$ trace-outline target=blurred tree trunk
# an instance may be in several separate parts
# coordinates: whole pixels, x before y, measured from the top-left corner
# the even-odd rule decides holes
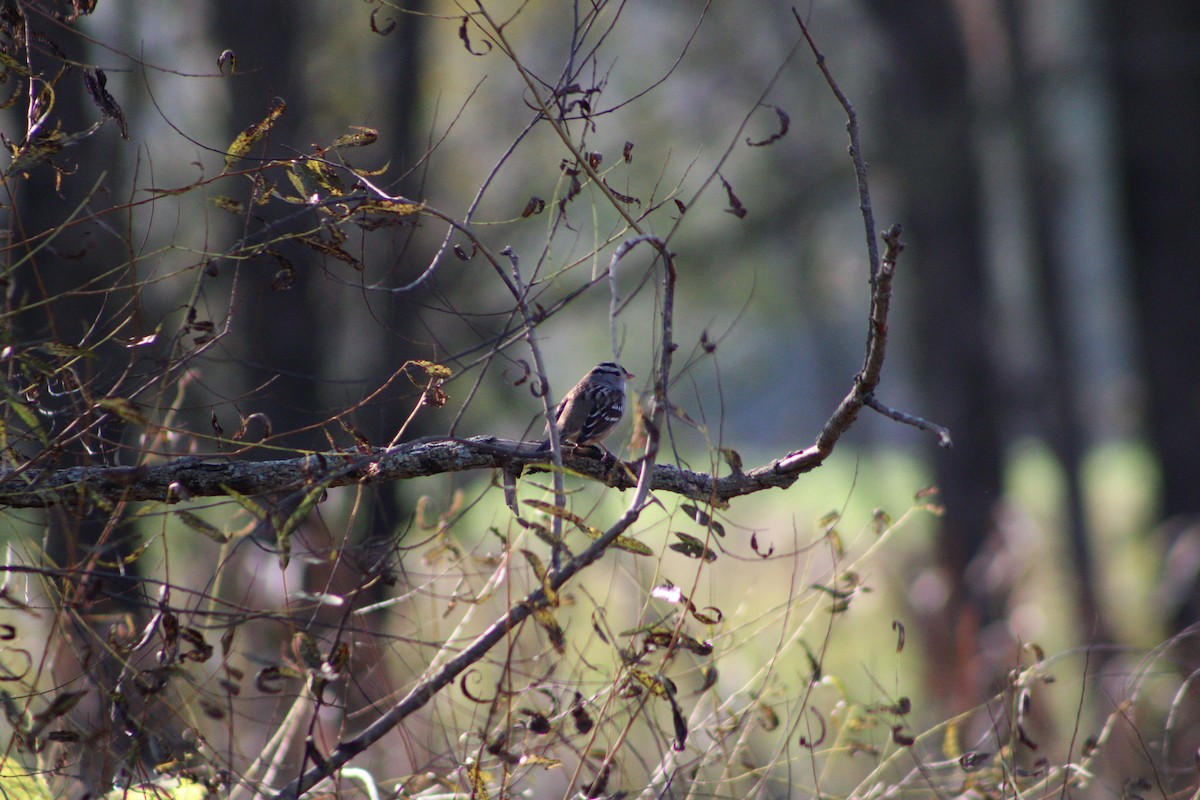
[[[979,688],[977,633],[982,623],[997,616],[977,581],[972,586],[964,580],[969,565],[995,530],[994,507],[1001,497],[1003,439],[996,408],[999,387],[988,350],[990,338],[978,195],[981,180],[975,162],[966,55],[954,10],[949,3],[897,4],[881,0],[867,2],[889,49],[884,130],[892,148],[883,158],[895,170],[913,270],[917,272],[916,307],[919,347],[924,354],[920,372],[930,416],[950,428],[956,445],[936,458],[936,478],[946,510],[938,534],[939,564],[950,592],[935,619],[919,626],[930,636],[932,682],[953,687],[954,703],[974,703]]]
[[[418,2],[405,4],[412,13],[381,13],[376,21],[382,29],[392,19],[396,26],[386,37],[370,32],[367,14],[349,13],[351,6],[298,6],[289,0],[245,4],[223,0],[217,19],[218,48],[237,51],[239,72],[261,69],[227,84],[233,103],[227,140],[264,116],[276,95],[288,102],[287,112],[272,133],[271,153],[291,155],[359,124],[379,129],[378,143],[349,157],[351,161],[369,160],[391,166],[382,185],[392,193],[419,194],[415,175],[397,184],[394,180],[422,155],[416,132],[421,72],[420,39],[425,27]],[[411,228],[373,231],[362,239],[363,272],[293,245],[288,254],[297,268],[293,289],[279,292],[271,287],[275,264],[243,266],[243,324],[238,326],[238,351],[253,354],[246,369],[244,390],[275,380],[256,404],[270,415],[275,432],[314,425],[372,393],[407,359],[436,357],[429,347],[418,345],[425,332],[409,297],[356,289],[354,283],[396,285],[423,266],[423,254],[410,249]],[[317,551],[305,568],[304,583],[309,590],[353,598],[357,607],[377,603],[393,591],[394,581],[374,581],[411,517],[398,485],[366,489],[365,513],[349,519],[350,505],[310,517],[301,535]],[[349,712],[376,702],[396,688],[375,646],[379,638],[365,632],[383,617],[367,617],[353,644]],[[375,445],[386,445],[411,411],[415,398],[412,385],[401,378],[348,420]],[[326,450],[328,442],[320,429],[276,443]],[[323,609],[315,618],[297,623],[337,630],[345,609]],[[408,437],[417,436],[427,421],[419,417]],[[346,112],[347,118],[329,119],[328,108]],[[335,424],[330,426],[333,436],[346,440]],[[326,556],[336,552],[342,555],[332,563]]]
[[[385,186],[391,192],[418,191],[413,176],[397,185],[393,180],[421,155],[415,132],[420,74],[420,4],[407,4],[410,13],[381,14],[377,24],[396,23],[388,36],[369,32],[367,15],[350,14],[343,8],[298,7],[288,0],[272,0],[249,4],[226,0],[218,3],[215,46],[238,54],[238,75],[226,84],[232,102],[227,139],[264,117],[276,96],[287,102],[287,111],[272,130],[267,152],[277,156],[304,152],[312,142],[325,142],[359,124],[379,129],[379,143],[350,158],[390,164]],[[243,266],[242,324],[235,329],[240,352],[248,353],[244,390],[274,380],[262,396],[264,408],[278,433],[318,423],[376,389],[408,358],[433,356],[426,347],[417,352],[412,342],[419,340],[418,317],[408,304],[411,299],[376,290],[365,295],[371,313],[362,312],[363,295],[353,284],[378,280],[385,286],[404,282],[407,262],[422,258],[405,247],[410,230],[400,228],[363,237],[365,271],[361,273],[298,245],[286,246],[296,268],[293,288],[280,292],[271,286],[278,265],[268,258]],[[408,414],[415,399],[411,385],[401,379],[352,420],[374,444],[386,444]],[[329,443],[319,429],[275,443],[322,449]],[[341,119],[328,119],[331,106],[348,115]],[[352,50],[371,47],[371,59]],[[372,70],[356,82],[356,70]]]
[[[393,77],[385,101],[391,145],[390,161],[402,172],[410,170],[424,152],[415,120],[420,119],[420,83],[423,72],[421,45],[423,34],[428,28],[421,14],[428,5],[424,0],[406,5],[414,13],[398,15],[397,27],[390,35],[388,70]],[[413,343],[419,340],[418,315],[407,296],[392,296],[379,305],[386,315],[385,338],[380,344],[375,372],[381,375],[389,374],[408,359],[436,357],[427,347],[419,351]],[[397,539],[405,527],[410,510],[400,501],[399,486],[379,493],[380,502],[376,505],[366,537],[370,549]],[[380,444],[387,444],[406,419],[412,404],[411,392],[398,383],[391,388],[379,419]],[[392,274],[407,281],[413,270],[423,270],[426,260],[406,246],[398,255],[408,268],[397,268]],[[409,174],[392,192],[420,198],[423,174]],[[433,425],[426,415],[417,415],[410,438],[432,433]],[[403,392],[410,396],[404,402]],[[383,592],[386,588],[381,586],[376,591]],[[381,252],[379,258],[390,257]]]
[[[380,15],[381,28],[391,18],[397,25],[387,37],[369,32],[366,15],[348,14],[342,8],[297,7],[287,0],[246,4],[222,0],[215,17],[216,47],[237,52],[239,75],[226,84],[232,103],[226,141],[264,116],[276,96],[288,102],[287,112],[273,130],[268,151],[276,155],[300,152],[332,130],[344,134],[353,124],[369,124],[379,129],[380,141],[361,156],[390,164],[392,176],[417,159],[413,120],[418,119],[420,17],[409,14]],[[285,432],[311,426],[378,388],[406,359],[413,357],[418,314],[406,313],[408,297],[393,298],[380,291],[366,295],[372,313],[362,311],[363,296],[349,285],[356,281],[370,282],[382,274],[404,277],[403,268],[389,268],[407,231],[399,229],[366,236],[363,256],[368,271],[359,275],[342,263],[326,263],[314,252],[293,244],[283,248],[296,267],[294,286],[285,292],[273,289],[271,280],[278,265],[264,261],[243,265],[242,324],[236,326],[237,350],[251,355],[244,369],[242,392],[273,381],[252,406],[269,414],[274,432]],[[375,444],[386,444],[412,408],[412,387],[402,379],[349,420]],[[384,487],[375,493],[367,538],[390,538],[403,524],[403,511],[396,506],[395,487]],[[284,436],[273,443],[324,450],[329,442],[316,427],[300,435]],[[329,96],[349,91],[348,85],[359,93],[334,106],[357,116],[332,120],[320,114],[334,103]],[[378,51],[375,58],[365,59],[351,48],[365,36]],[[354,73],[367,60],[373,73],[355,84]],[[371,86],[383,86],[387,94],[371,97]],[[312,81],[314,73],[327,74],[326,81]],[[227,432],[238,420],[222,420]],[[328,48],[345,48],[346,53],[330,53]],[[389,186],[398,193],[411,186]],[[401,260],[415,257],[403,250]]]
[[[1019,188],[1028,211],[1026,236],[1032,239],[1029,257],[1037,286],[1035,312],[1042,335],[1042,368],[1037,377],[1038,435],[1045,439],[1061,466],[1065,484],[1064,530],[1078,613],[1075,627],[1085,642],[1112,640],[1098,592],[1101,588],[1084,500],[1083,467],[1088,448],[1132,431],[1129,397],[1132,384],[1131,322],[1124,296],[1127,285],[1124,232],[1118,207],[1113,113],[1100,68],[1103,50],[1094,9],[1084,1],[1064,0],[1052,5],[1002,3],[1011,68],[1009,92],[1023,175]]]
[[[94,280],[91,290],[108,283],[103,277],[127,255],[100,225],[90,223],[84,211],[81,224],[63,230],[50,248],[29,244],[9,255],[9,264],[29,257],[14,273],[8,297],[14,313],[12,343],[23,348],[38,343],[58,343],[94,349],[98,358],[83,361],[70,372],[82,387],[72,385],[66,374],[36,386],[36,404],[51,438],[90,416],[88,397],[102,397],[112,390],[127,362],[127,350],[105,341],[114,324],[105,311],[109,301],[99,292],[79,290]],[[102,178],[97,197],[109,191],[121,196],[129,179],[115,165],[123,163],[121,150],[135,145],[122,139],[112,122],[51,161],[65,172],[59,183],[49,162],[34,168],[27,178],[14,177],[4,184],[13,193],[10,229],[17,242],[39,242],[39,235],[64,224]],[[47,510],[44,549],[48,562],[67,570],[88,568],[93,576],[76,584],[68,580],[61,585],[67,595],[89,593],[86,615],[106,615],[114,610],[135,611],[143,606],[136,568],[116,569],[102,565],[120,562],[135,546],[105,511],[83,502]],[[130,463],[118,449],[124,425],[110,420],[83,436],[43,454],[54,460],[38,462],[40,468]],[[60,124],[64,133],[82,132],[101,117],[85,92],[82,70],[71,70],[58,82],[50,127]],[[31,30],[55,44],[56,52],[34,54],[31,65],[37,74],[54,76],[61,67],[57,51],[86,64],[89,58],[71,33],[48,26],[36,12],[26,17]],[[11,138],[19,142],[25,128],[23,120],[8,128]],[[25,109],[24,96],[15,108]]]
[[[331,334],[318,322],[323,310],[311,306],[306,290],[309,283],[325,280],[316,255],[296,246],[285,251],[297,266],[295,288],[278,292],[271,287],[277,266],[266,256],[234,266],[228,262],[219,263],[221,286],[232,286],[234,270],[240,271],[238,306],[241,312],[233,328],[235,352],[247,354],[240,387],[228,387],[233,397],[272,381],[252,405],[242,402],[242,412],[259,411],[266,413],[275,432],[291,432],[319,420],[312,386],[324,373],[315,356],[320,339]],[[303,152],[312,138],[308,93],[303,66],[307,54],[299,39],[304,33],[303,14],[290,0],[219,0],[214,4],[212,36],[216,54],[229,49],[236,55],[236,73],[221,84],[229,99],[225,137],[218,145],[225,146],[250,125],[260,122],[278,99],[287,103],[287,109],[272,129],[265,147],[255,147],[249,158],[284,157]],[[303,435],[282,437],[276,444],[320,449],[328,444],[317,430]],[[215,412],[227,435],[237,428],[239,420],[229,417],[230,407],[226,403]],[[313,222],[307,219],[292,225],[290,231]]]
[[[870,3],[892,48],[889,99],[896,116],[886,127],[897,150],[915,268],[921,270],[920,313],[927,361],[923,376],[936,416],[954,431],[956,447],[937,459],[937,478],[947,510],[939,537],[940,562],[951,585],[945,619],[933,626],[934,650],[953,662],[964,702],[1002,669],[1008,634],[997,625],[995,641],[985,646],[973,638],[983,626],[1006,618],[1009,588],[992,569],[994,557],[1014,545],[995,535],[1006,447],[1030,434],[1046,441],[1064,472],[1064,533],[1081,632],[1096,640],[1110,637],[1100,603],[1084,505],[1082,465],[1087,446],[1120,432],[1123,393],[1131,368],[1121,290],[1120,233],[1110,166],[1114,160],[1110,138],[1104,137],[1104,92],[1086,70],[1100,48],[1087,34],[1087,7],[1057,3],[1052,10],[1004,2],[947,2],[914,9]],[[1065,47],[1054,33],[1066,26],[1082,38]],[[928,127],[914,130],[915,119]]]
[[[113,228],[88,218],[112,199],[126,196],[132,177],[126,168],[136,143],[122,139],[113,122],[30,171],[29,177],[14,176],[4,182],[12,205],[7,224],[15,246],[8,256],[8,266],[27,258],[13,273],[6,310],[16,311],[4,342],[22,348],[55,342],[91,350],[96,356],[33,386],[35,405],[52,440],[69,427],[77,430],[94,420],[93,400],[122,392],[131,353],[108,338],[125,319],[111,314],[112,298],[123,294],[122,288],[113,288],[113,297],[98,289],[120,286],[127,279],[131,244],[114,238]],[[76,501],[50,507],[43,514],[45,532],[41,544],[45,562],[70,576],[57,581],[61,604],[74,612],[62,614],[60,637],[48,653],[47,665],[60,685],[79,680],[98,688],[70,712],[71,721],[97,745],[88,751],[103,757],[86,758],[79,775],[93,787],[107,787],[124,752],[150,742],[127,735],[138,726],[132,720],[124,731],[114,721],[112,698],[122,666],[106,644],[116,630],[137,631],[150,615],[151,601],[147,598],[138,560],[131,557],[140,543],[127,527],[126,506],[104,507],[81,495]],[[71,437],[42,454],[38,467],[129,465],[136,460],[122,447],[125,425],[111,418],[78,439]],[[51,25],[32,7],[26,19],[35,42],[43,37],[52,47],[38,46],[30,64],[36,75],[55,76],[66,59],[85,65],[97,60],[95,52],[69,30]],[[83,68],[65,72],[55,86],[55,102],[47,127],[61,126],[62,133],[81,133],[101,117],[84,87]],[[76,210],[82,212],[53,239],[53,246],[43,248],[41,234],[67,224]],[[26,129],[23,121],[6,126],[8,137],[20,142]],[[22,95],[16,105],[18,116],[26,108]],[[27,389],[29,375],[13,383]],[[51,163],[63,171],[57,177]]]
[[[1173,538],[1175,565],[1189,559],[1188,575],[1178,577],[1169,587],[1173,597],[1163,598],[1175,608],[1173,623],[1178,631],[1200,620],[1200,580],[1195,571],[1200,545],[1200,456],[1200,337],[1196,336],[1200,291],[1200,274],[1194,231],[1200,210],[1200,3],[1165,3],[1133,4],[1111,0],[1104,4],[1117,97],[1128,218],[1135,269],[1135,289],[1142,356],[1147,380],[1148,434],[1162,471],[1162,512]]]

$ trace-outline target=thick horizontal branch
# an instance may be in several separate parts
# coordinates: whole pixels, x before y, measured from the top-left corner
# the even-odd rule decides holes
[[[18,477],[0,481],[0,507],[31,508],[91,500],[176,502],[190,498],[228,496],[228,489],[246,496],[295,491],[320,485],[329,488],[353,484],[372,484],[481,469],[519,469],[531,465],[547,465],[549,453],[536,451],[537,443],[482,437],[466,439],[427,439],[369,453],[320,453],[290,459],[263,461],[225,461],[188,457],[161,465],[141,467],[81,467],[24,471]],[[725,504],[731,498],[774,487],[785,488],[821,461],[814,452],[811,459],[790,458],[785,470],[779,460],[756,469],[719,477],[666,465],[655,465],[650,490],[680,494],[689,498]],[[613,468],[583,450],[575,452],[563,451],[563,468],[621,490],[635,486],[636,462]]]
[[[366,453],[357,451],[316,453],[291,459],[267,461],[241,461],[187,457],[165,464],[141,467],[75,467],[59,469],[26,469],[0,479],[0,507],[37,508],[63,503],[154,501],[170,503],[193,498],[228,496],[233,492],[248,496],[359,484],[370,484],[482,469],[501,469],[511,476],[534,464],[547,469],[550,453],[538,450],[538,443],[512,441],[483,436],[466,439],[428,438]],[[771,488],[788,488],[802,474],[820,466],[864,406],[870,404],[879,381],[887,342],[887,318],[897,257],[902,249],[898,225],[882,234],[887,247],[880,269],[874,276],[867,349],[862,370],[855,376],[850,390],[826,423],[813,446],[787,454],[749,472],[732,467],[729,475],[717,476],[660,464],[654,466],[649,489],[725,506],[732,498]],[[562,468],[622,490],[635,486],[639,464],[609,465],[592,456],[590,448],[563,450]],[[939,427],[927,422],[922,427],[940,432]]]

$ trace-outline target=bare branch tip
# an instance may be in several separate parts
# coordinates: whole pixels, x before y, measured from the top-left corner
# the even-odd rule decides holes
[[[880,402],[875,396],[871,395],[865,401],[865,405],[883,415],[900,423],[910,425],[919,429],[931,432],[938,436],[938,446],[944,449],[949,449],[952,445],[952,440],[950,432],[946,427],[892,408]]]
[[[903,232],[902,226],[899,223],[895,223],[881,233],[881,237],[888,248],[887,252],[889,257],[893,257],[902,252],[905,246],[901,239]]]

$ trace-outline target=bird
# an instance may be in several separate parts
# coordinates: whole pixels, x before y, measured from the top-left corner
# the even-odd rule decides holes
[[[623,417],[625,406],[625,384],[627,379],[635,377],[616,362],[602,362],[592,369],[563,397],[555,412],[555,421],[560,443],[578,446],[598,444],[610,434]],[[547,425],[547,439],[538,447],[539,451],[550,450],[551,444]]]

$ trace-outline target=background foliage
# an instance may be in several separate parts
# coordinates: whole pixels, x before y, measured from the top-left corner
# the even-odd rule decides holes
[[[371,786],[432,794],[808,796],[1178,795],[1195,789],[1197,585],[1197,274],[1189,224],[1200,210],[1198,12],[1186,4],[931,2],[916,6],[866,0],[800,9],[859,116],[878,220],[906,225],[881,398],[950,428],[956,444],[865,414],[824,467],[785,492],[762,492],[715,509],[665,494],[628,532],[653,555],[614,550],[560,592],[551,612],[512,630],[487,658],[354,760],[337,785],[349,797]],[[614,248],[643,230],[666,239],[678,265],[671,417],[658,460],[712,474],[768,461],[812,442],[861,363],[869,278],[843,116],[785,4],[638,3],[16,2],[0,12],[4,105],[3,450],[6,482],[76,466],[150,467],[189,458],[254,462],[445,435],[538,439],[544,404],[616,347],[647,402],[660,359],[661,269],[649,247],[630,255],[612,285],[606,274]],[[4,791],[51,797],[193,782],[239,798],[276,791],[358,734],[546,579],[554,493],[547,473],[520,478],[521,524],[503,502],[499,476],[472,472],[316,492],[111,503],[81,490],[68,503],[3,511]],[[570,512],[600,530],[619,520],[628,496],[568,474]],[[546,366],[539,375],[516,298],[526,301]],[[588,535],[567,521],[569,548],[583,550]],[[636,458],[637,430],[612,447]]]

